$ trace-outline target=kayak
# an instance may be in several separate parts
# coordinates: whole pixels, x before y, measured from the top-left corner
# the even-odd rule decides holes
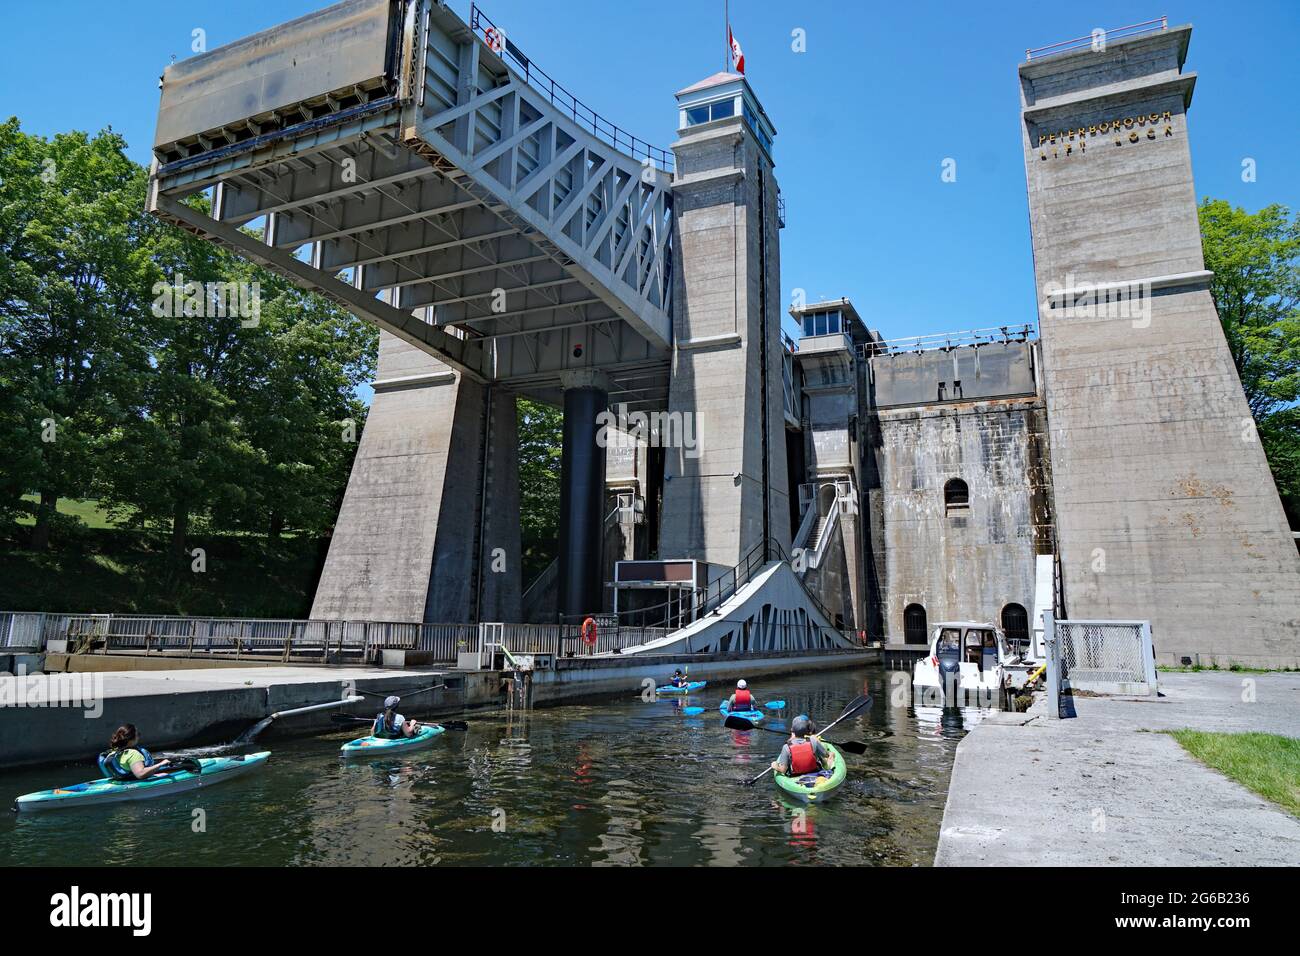
[[[701,689],[706,686],[707,681],[699,681],[695,682],[689,682],[683,687],[678,687],[670,685],[662,686],[656,688],[657,694],[684,694]]]
[[[371,736],[359,738],[345,743],[341,748],[342,756],[370,755],[412,750],[432,744],[435,739],[445,731],[444,727],[434,724],[423,724],[414,736],[407,738],[382,738]]]
[[[15,800],[14,809],[19,812],[41,811],[163,797],[212,785],[244,774],[263,766],[271,752],[259,752],[242,756],[199,758],[200,773],[184,770],[166,774],[156,774],[145,779],[123,781],[112,778],[104,778],[69,786],[22,795]]]
[[[844,783],[847,773],[846,763],[842,753],[832,745],[823,741],[823,745],[834,755],[834,764],[830,772],[825,771],[794,777],[774,773],[778,787],[791,797],[810,803],[823,801],[828,798]]]
[[[736,716],[755,723],[760,722],[765,719],[767,715],[761,711],[754,709],[749,710],[729,711],[727,701],[723,701],[719,707],[720,712],[724,717],[731,716]]]

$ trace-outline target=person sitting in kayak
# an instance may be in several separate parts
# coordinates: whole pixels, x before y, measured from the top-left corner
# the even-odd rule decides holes
[[[687,681],[681,670],[676,669],[670,681],[670,686],[677,687],[686,687]]]
[[[169,772],[171,761],[165,758],[155,762],[149,752],[140,745],[138,732],[136,726],[129,723],[121,726],[114,732],[110,740],[110,749],[98,755],[98,762],[102,772],[112,779],[125,781],[145,779],[155,774]]]
[[[414,720],[408,720],[395,710],[400,702],[399,696],[389,696],[384,703],[384,709],[376,717],[371,736],[384,739],[394,739],[414,736],[418,729],[418,722]]]
[[[756,710],[756,705],[745,680],[741,679],[737,682],[735,691],[728,700],[728,711],[732,712]]]
[[[793,720],[791,726],[792,734],[789,740],[784,746],[778,758],[772,765],[774,772],[781,775],[797,777],[819,772],[832,770],[834,765],[834,755],[813,733],[812,722],[803,714]]]

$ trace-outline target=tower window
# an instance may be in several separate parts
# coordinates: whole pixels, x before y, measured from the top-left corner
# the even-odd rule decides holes
[[[969,490],[966,482],[961,479],[951,479],[944,485],[944,500],[946,512],[950,514],[956,511],[966,511],[969,507]]]

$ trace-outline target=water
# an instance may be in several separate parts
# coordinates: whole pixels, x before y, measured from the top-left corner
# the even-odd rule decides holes
[[[736,733],[721,726],[719,686],[689,700],[710,708],[697,718],[681,715],[682,700],[643,702],[636,698],[537,710],[521,716],[470,716],[468,732],[446,732],[431,748],[396,757],[341,761],[337,748],[356,731],[295,740],[268,736],[257,745],[274,752],[266,768],[241,779],[175,798],[41,814],[0,816],[0,865],[80,865],[772,865],[793,864],[928,865],[933,859],[960,722],[940,723],[937,713],[890,706],[890,672],[875,668],[754,681],[758,700],[785,698],[787,719],[803,711],[825,725],[854,697],[868,691],[875,697],[870,711],[844,721],[828,735],[832,740],[861,739],[868,753],[849,757],[849,778],[831,801],[806,808],[781,796],[769,776],[748,789],[739,782],[758,774],[777,755],[783,738],[760,731]],[[0,800],[97,776],[90,764],[0,773]]]

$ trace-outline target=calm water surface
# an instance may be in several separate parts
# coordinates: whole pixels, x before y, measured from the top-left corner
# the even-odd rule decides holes
[[[858,693],[874,694],[872,709],[838,725],[828,737],[865,741],[868,753],[849,757],[849,779],[830,802],[808,808],[786,800],[768,777],[748,789],[740,782],[759,773],[778,753],[782,737],[760,731],[737,733],[723,727],[717,709],[721,686],[689,701],[709,708],[697,718],[682,715],[683,701],[626,699],[537,710],[523,715],[471,716],[469,732],[447,732],[431,748],[400,757],[341,761],[338,747],[356,733],[297,739],[263,738],[258,748],[274,751],[267,767],[246,777],[172,799],[20,816],[10,812],[0,817],[0,864],[7,865],[716,865],[846,864],[927,866],[933,858],[955,746],[964,731],[959,720],[940,725],[937,713],[890,706],[892,673],[875,667],[754,682],[759,700],[785,699],[783,718],[806,712],[824,726]],[[90,763],[0,774],[0,800],[99,776]],[[191,829],[196,808],[206,814],[206,833]]]

